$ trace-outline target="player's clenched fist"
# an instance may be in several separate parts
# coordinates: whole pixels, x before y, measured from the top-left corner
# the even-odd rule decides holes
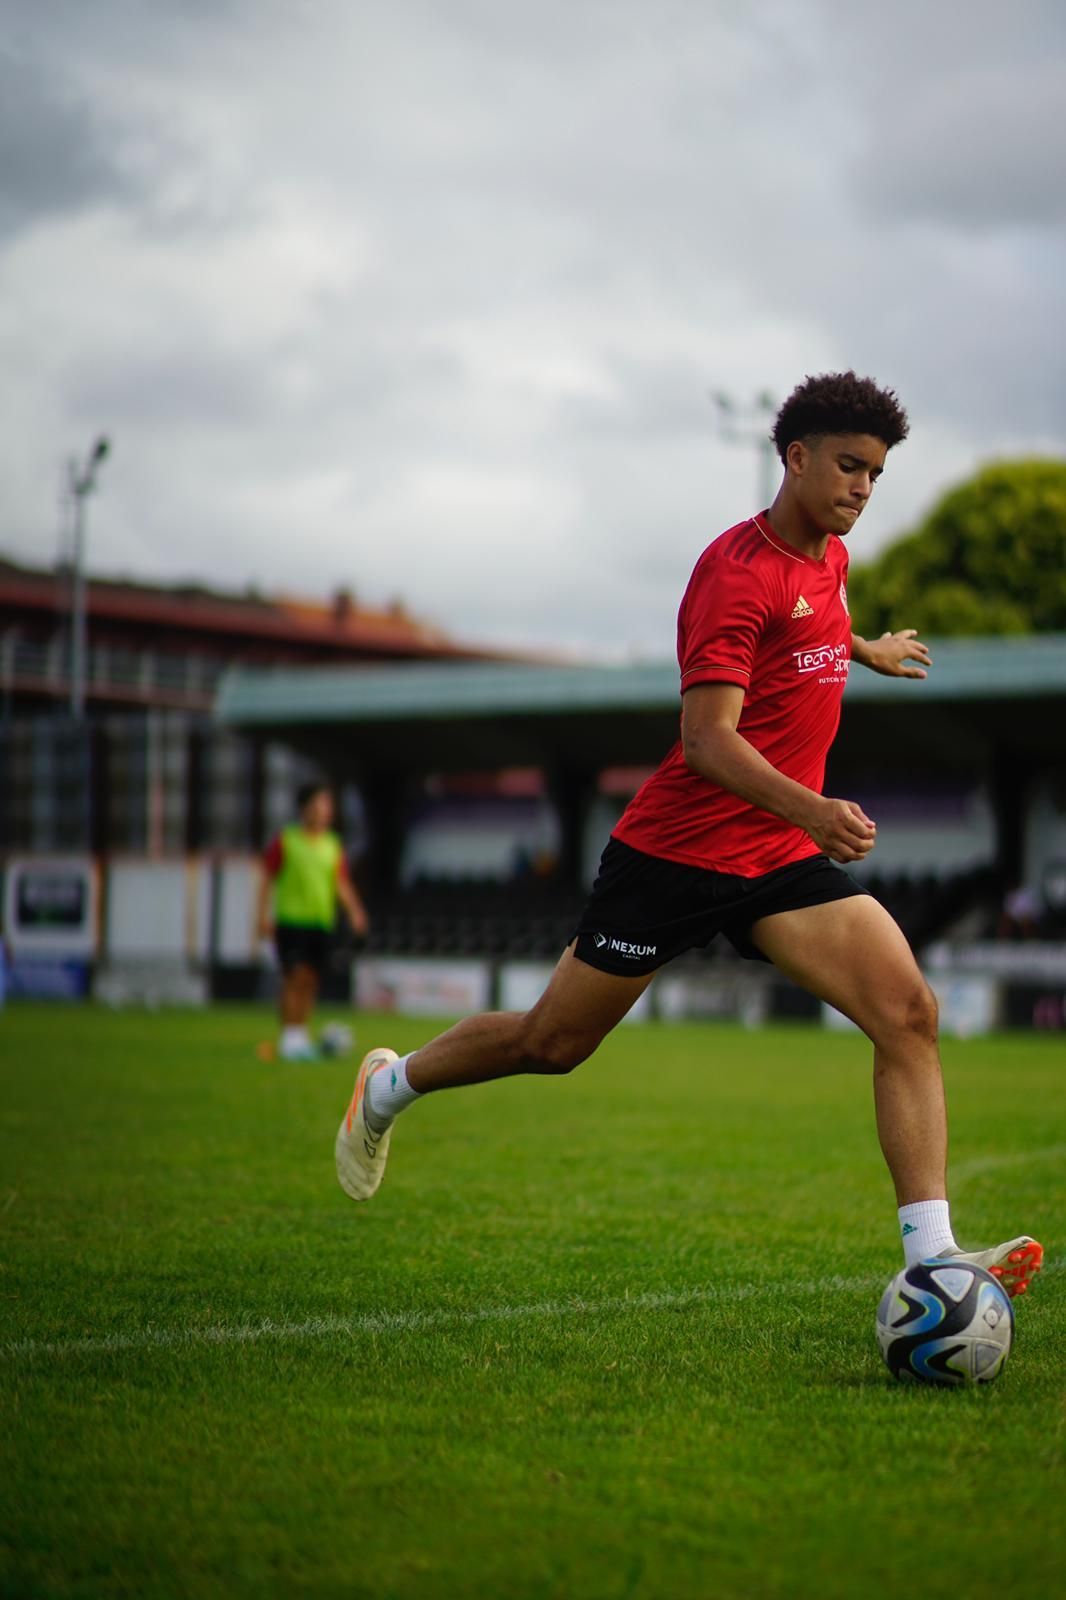
[[[807,830],[823,852],[839,864],[862,860],[873,847],[876,837],[876,826],[865,814],[857,803],[839,799],[824,798],[821,802],[816,818]]]

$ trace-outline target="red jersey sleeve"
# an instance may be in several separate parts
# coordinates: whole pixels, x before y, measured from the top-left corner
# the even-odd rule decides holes
[[[682,602],[678,623],[678,651],[682,693],[699,683],[721,682],[748,688],[756,648],[770,618],[771,600],[764,585],[744,564],[714,551],[698,562]]]
[[[269,844],[263,855],[263,865],[269,876],[276,877],[281,869],[283,861],[283,847],[281,835],[277,835]]]

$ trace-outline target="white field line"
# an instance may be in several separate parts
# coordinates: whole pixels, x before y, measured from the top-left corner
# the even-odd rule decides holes
[[[289,1342],[407,1332],[484,1324],[632,1314],[636,1312],[677,1311],[717,1302],[729,1303],[769,1295],[812,1295],[875,1291],[883,1288],[886,1278],[881,1274],[850,1278],[841,1277],[742,1284],[720,1284],[587,1300],[579,1297],[514,1305],[501,1304],[467,1309],[440,1308],[421,1311],[368,1313],[351,1317],[324,1317],[295,1322],[263,1321],[245,1324],[143,1329],[57,1341],[23,1340],[0,1345],[0,1358],[11,1361],[154,1350],[179,1350],[218,1346],[255,1344],[266,1341]],[[1045,1264],[1045,1272],[1060,1272],[1066,1264],[1066,1257]]]
[[[1044,1161],[1066,1159],[1066,1145],[1061,1143],[1030,1150],[975,1157],[957,1164],[949,1162],[949,1186],[992,1172]]]

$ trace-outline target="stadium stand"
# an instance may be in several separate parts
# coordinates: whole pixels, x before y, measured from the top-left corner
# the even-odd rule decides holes
[[[436,880],[420,878],[397,893],[371,901],[372,930],[366,946],[370,953],[394,955],[482,955],[500,959],[555,959],[565,946],[583,904],[583,893],[553,880]],[[996,873],[987,866],[939,878],[932,873],[871,875],[863,885],[894,915],[915,949],[949,936],[955,923],[976,910],[984,921],[1000,898]],[[695,960],[730,958],[728,943],[718,940],[709,951],[696,953]]]
[[[864,885],[890,912],[900,925],[912,946],[918,950],[935,940],[949,937],[955,924],[975,913],[985,920],[1000,897],[999,878],[992,866],[981,866],[942,877],[932,873],[882,875],[873,873],[864,880]]]
[[[567,941],[582,905],[582,893],[550,881],[504,882],[489,880],[437,881],[420,879],[395,895],[371,904],[372,930],[367,944],[370,952],[394,955],[483,955],[499,958],[557,958]]]

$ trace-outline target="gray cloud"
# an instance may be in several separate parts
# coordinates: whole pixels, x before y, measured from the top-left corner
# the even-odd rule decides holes
[[[930,85],[909,107],[870,197],[872,208],[890,216],[952,223],[973,232],[1061,226],[1066,220],[1066,140],[1062,135],[1062,110],[1066,102],[1066,61],[1060,59],[1020,68],[986,67],[958,75],[946,84]]]
[[[92,512],[91,543],[100,565],[322,592],[343,581],[371,600],[402,593],[412,608],[464,634],[605,651],[670,652],[676,601],[701,544],[753,507],[757,453],[717,437],[708,390],[786,393],[805,372],[852,364],[899,388],[916,424],[856,535],[856,554],[874,549],[989,452],[1044,448],[1066,427],[1066,360],[1046,331],[1062,324],[1066,260],[1056,139],[1066,35],[1058,7],[1036,0],[1019,20],[981,0],[932,6],[901,0],[884,28],[842,0],[708,7],[699,0],[544,0],[536,7],[420,0],[186,6],[105,0],[30,11],[18,47],[40,97],[20,115],[41,153],[11,180],[8,235],[0,245],[0,340],[20,388],[0,398],[8,520],[0,547],[36,554],[49,545],[57,461],[105,426],[116,444]]]
[[[37,218],[120,197],[126,192],[127,182],[108,147],[107,131],[90,104],[62,74],[49,74],[37,62],[0,49],[0,233],[12,233]]]

